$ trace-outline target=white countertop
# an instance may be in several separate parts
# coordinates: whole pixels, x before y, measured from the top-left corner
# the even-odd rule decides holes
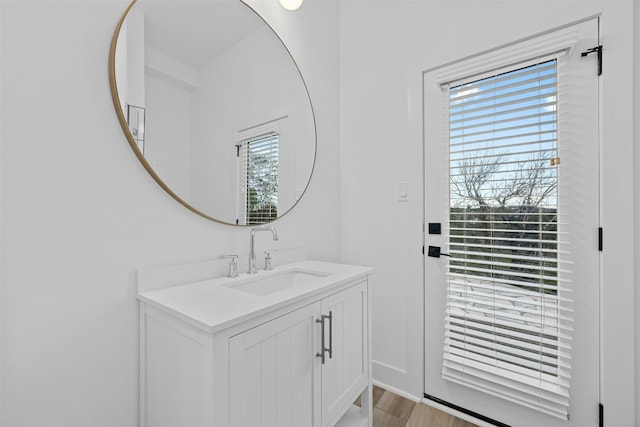
[[[160,310],[167,312],[209,332],[214,333],[241,323],[261,315],[331,289],[370,273],[373,268],[342,264],[313,261],[302,261],[276,267],[269,271],[261,271],[251,275],[244,273],[235,278],[218,278],[139,293],[138,299]],[[311,282],[267,295],[257,295],[229,287],[258,279],[277,275],[290,270],[297,270],[329,274]]]

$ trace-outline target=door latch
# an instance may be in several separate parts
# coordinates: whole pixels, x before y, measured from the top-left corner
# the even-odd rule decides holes
[[[581,52],[581,57],[585,57],[592,53],[597,53],[598,69],[597,75],[599,76],[602,75],[603,49],[603,47],[604,46],[600,45],[595,47],[585,50],[587,51]]]
[[[428,256],[431,257],[439,258],[443,256],[451,257],[451,255],[446,253],[441,252],[441,247],[435,246],[429,246],[428,249]]]

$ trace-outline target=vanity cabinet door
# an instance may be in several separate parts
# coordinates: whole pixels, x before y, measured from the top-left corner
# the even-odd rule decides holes
[[[347,289],[322,300],[322,314],[326,316],[330,315],[330,319],[325,317],[325,348],[331,349],[331,357],[327,351],[321,374],[322,382],[322,427],[333,426],[352,404],[369,383],[368,352],[368,318],[367,289],[366,282],[362,282]]]
[[[319,345],[320,338],[319,327],[315,320],[319,317],[321,304],[318,302],[282,316],[235,336],[230,339],[230,426],[235,427],[260,426],[282,426],[295,427],[320,425],[319,413],[313,409],[318,408],[320,403],[320,361],[315,354],[320,350]]]

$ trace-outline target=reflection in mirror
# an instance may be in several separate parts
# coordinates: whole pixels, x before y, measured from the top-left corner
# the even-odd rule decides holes
[[[311,104],[304,81],[290,54],[276,34],[252,9],[239,0],[139,0],[133,2],[116,30],[110,58],[110,77],[117,113],[130,144],[145,168],[166,191],[187,208],[207,218],[223,223],[245,225],[265,223],[280,217],[294,207],[306,189],[314,167],[316,147],[315,123]]]

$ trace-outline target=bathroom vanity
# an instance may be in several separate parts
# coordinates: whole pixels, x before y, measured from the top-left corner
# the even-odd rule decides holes
[[[235,278],[219,278],[139,292],[140,309],[140,425],[148,427],[171,426],[245,427],[260,426],[322,427],[352,425],[371,426],[371,384],[369,278],[370,268],[312,261],[301,261],[254,274],[243,274]],[[359,396],[362,407],[352,405]]]

